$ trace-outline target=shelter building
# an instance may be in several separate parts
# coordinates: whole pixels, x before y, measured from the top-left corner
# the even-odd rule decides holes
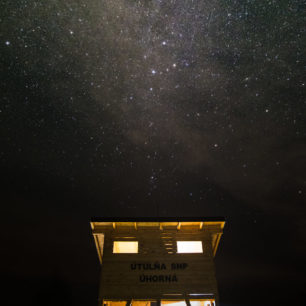
[[[224,218],[105,218],[93,218],[91,222],[92,232],[101,266],[101,272],[99,290],[99,306],[158,306],[168,304],[168,306],[218,306],[218,292],[213,259],[218,247],[225,223]]]

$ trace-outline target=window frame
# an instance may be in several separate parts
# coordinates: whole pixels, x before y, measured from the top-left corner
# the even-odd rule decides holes
[[[203,245],[203,241],[201,240],[177,240],[176,242],[177,252],[175,253],[180,254],[203,254],[204,252]],[[182,245],[183,243],[188,244],[196,243],[200,243],[200,245],[193,246],[198,249],[195,251],[186,251],[186,248],[188,248],[188,246],[186,245],[184,246]],[[184,252],[182,249],[182,248],[185,249],[185,250]],[[181,246],[178,245],[181,244]],[[181,250],[179,250],[180,248]]]
[[[112,253],[115,254],[139,254],[139,241],[136,241],[132,240],[134,241],[118,240],[114,240],[113,243]],[[131,243],[136,244],[136,252],[134,251],[130,251],[126,252],[125,250],[125,252],[115,251],[116,248],[120,248],[118,244],[118,246],[114,246],[118,243],[127,244]],[[131,248],[133,247],[132,245]]]

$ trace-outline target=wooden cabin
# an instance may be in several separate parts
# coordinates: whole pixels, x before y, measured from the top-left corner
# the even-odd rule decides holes
[[[225,223],[224,219],[220,218],[121,218],[92,218],[91,226],[101,267],[101,273],[99,289],[99,306],[149,306],[158,306],[166,304],[170,306],[218,306],[218,292],[213,259],[218,247]]]

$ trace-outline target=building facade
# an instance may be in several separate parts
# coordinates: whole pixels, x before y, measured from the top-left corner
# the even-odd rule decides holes
[[[222,218],[164,218],[155,219],[143,218],[135,219],[95,218],[90,222],[101,266],[101,273],[99,289],[99,306],[124,306],[132,304],[132,306],[150,306],[168,304],[172,306],[214,306],[218,304],[218,292],[213,259],[218,247],[225,223]]]

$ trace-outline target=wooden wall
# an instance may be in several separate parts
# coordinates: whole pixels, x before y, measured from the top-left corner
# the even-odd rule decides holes
[[[114,300],[119,299],[123,300],[136,299],[183,299],[200,298],[200,296],[192,296],[189,294],[212,294],[216,299],[218,298],[217,285],[214,268],[212,243],[214,232],[207,230],[200,230],[199,228],[177,229],[161,229],[106,228],[103,232],[105,236],[101,273],[100,290],[100,300],[105,299]],[[203,244],[203,253],[189,254],[176,254],[176,242],[181,240],[192,241],[197,240],[201,240]],[[113,241],[117,240],[130,241],[139,241],[139,254],[113,254]]]

